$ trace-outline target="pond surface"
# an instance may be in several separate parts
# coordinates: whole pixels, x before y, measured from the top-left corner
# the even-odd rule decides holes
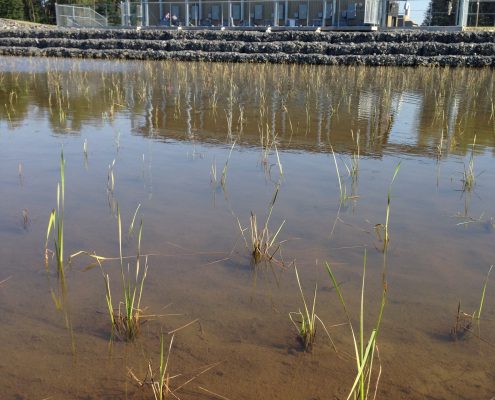
[[[128,372],[144,380],[150,359],[158,369],[161,336],[189,324],[175,334],[169,362],[172,388],[180,399],[346,399],[355,375],[352,338],[343,309],[324,266],[330,262],[345,298],[354,327],[358,329],[363,259],[366,248],[365,327],[368,336],[377,320],[385,276],[387,299],[378,338],[379,360],[375,359],[373,381],[381,370],[377,399],[488,399],[495,396],[495,276],[488,282],[480,323],[461,322],[456,341],[451,334],[459,309],[470,315],[479,309],[484,280],[494,259],[495,219],[495,131],[494,76],[491,70],[414,69],[98,61],[0,58],[0,279],[0,299],[0,391],[4,399],[153,399],[150,387],[139,388]],[[127,231],[139,204],[135,225],[143,221],[141,254],[151,254],[141,304],[146,320],[133,344],[111,339],[102,270],[109,275],[115,309],[121,296],[117,208],[122,216],[123,256],[136,256],[137,230],[127,240]],[[56,207],[61,149],[65,158],[64,258],[80,250],[114,259],[87,269],[94,260],[82,254],[65,266],[65,292],[61,287],[51,253],[46,273],[44,251],[49,213]],[[317,283],[316,313],[325,324],[338,350],[337,354],[320,324],[311,354],[303,352],[288,314],[303,307],[294,269],[294,259],[309,304]],[[240,230],[249,227],[251,211],[263,225],[278,187],[278,192],[268,226],[272,235],[285,220],[272,250],[281,242],[272,262],[254,266]],[[389,185],[400,162],[400,168],[391,188],[388,247],[383,242]],[[463,180],[472,158],[474,185],[466,187]],[[342,197],[335,162],[341,177]],[[47,248],[54,250],[52,237]]]

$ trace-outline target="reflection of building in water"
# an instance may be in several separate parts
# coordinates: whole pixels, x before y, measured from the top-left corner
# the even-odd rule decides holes
[[[401,147],[402,151],[419,152],[438,146],[442,137],[456,151],[465,152],[477,132],[477,144],[493,146],[494,118],[492,114],[494,79],[490,71],[439,70],[404,70],[400,69],[256,65],[161,63],[141,63],[142,68],[121,68],[116,71],[101,64],[79,71],[75,62],[69,71],[57,70],[57,63],[52,61],[47,67],[29,75],[30,89],[18,85],[19,79],[14,73],[4,72],[0,96],[0,118],[10,127],[35,114],[48,120],[53,131],[62,134],[77,132],[86,124],[110,128],[116,119],[128,120],[135,134],[166,139],[211,142],[230,142],[235,139],[241,145],[258,146],[276,142],[278,148],[303,149],[314,151],[329,151],[329,142],[338,151],[350,151],[353,147],[351,132],[359,133],[362,153],[380,154],[387,147]]]

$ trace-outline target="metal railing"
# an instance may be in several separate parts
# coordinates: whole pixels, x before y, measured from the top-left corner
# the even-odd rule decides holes
[[[83,6],[65,5],[57,4],[55,5],[56,11],[56,18],[57,26],[65,27],[88,28],[100,28],[108,26],[108,21],[106,17],[98,13],[93,9],[89,7]]]

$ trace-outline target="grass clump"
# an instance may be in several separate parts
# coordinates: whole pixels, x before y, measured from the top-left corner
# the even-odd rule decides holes
[[[178,376],[170,376],[168,367],[169,365],[169,359],[175,335],[172,335],[169,345],[168,351],[165,357],[164,335],[162,334],[160,338],[160,365],[157,377],[151,359],[148,363],[148,372],[146,378],[141,380],[137,377],[130,368],[128,372],[130,377],[137,383],[139,387],[150,387],[155,400],[165,400],[171,397],[178,398],[173,392],[170,387],[170,380]]]
[[[316,320],[317,316],[315,312],[316,302],[317,285],[315,285],[313,300],[311,310],[308,307],[302,288],[296,265],[295,270],[296,277],[304,307],[304,313],[300,310],[297,312],[289,312],[289,318],[298,331],[298,338],[303,346],[305,351],[310,351],[314,342],[316,334]]]
[[[335,351],[336,348],[332,339],[325,325],[316,313],[316,303],[317,285],[315,284],[312,306],[309,308],[301,285],[297,267],[294,266],[296,277],[304,308],[303,312],[300,310],[297,312],[289,312],[289,318],[298,331],[298,338],[305,351],[311,351],[316,336],[317,326],[317,322],[320,322],[331,342]]]
[[[490,274],[491,274],[494,265],[491,265],[485,278],[483,283],[480,302],[479,308],[471,314],[465,313],[461,308],[461,302],[459,301],[457,310],[455,326],[451,330],[451,335],[452,339],[456,340],[464,337],[468,332],[472,332],[473,322],[479,323],[481,319],[481,314],[483,309],[486,296],[486,291]]]
[[[144,282],[146,278],[148,269],[148,256],[141,255],[141,244],[143,224],[142,219],[139,227],[137,239],[137,253],[135,259],[134,271],[132,271],[129,263],[124,267],[122,251],[122,227],[120,213],[120,209],[117,207],[119,251],[119,257],[121,273],[121,280],[123,300],[119,301],[118,308],[114,309],[110,285],[110,278],[108,274],[102,271],[105,283],[107,307],[112,326],[112,338],[114,335],[123,340],[132,341],[138,336],[141,323],[142,311],[140,307]],[[141,258],[144,257],[144,266],[141,265]],[[100,258],[96,258],[97,261],[101,267]],[[134,215],[132,226],[133,226],[136,215]]]
[[[273,235],[269,228],[269,223],[278,194],[279,186],[277,186],[272,200],[270,204],[268,215],[263,225],[262,224],[259,228],[256,214],[251,211],[250,222],[250,238],[249,243],[244,234],[244,233],[247,228],[243,228],[238,220],[239,227],[246,244],[246,247],[250,249],[253,264],[256,265],[263,261],[272,261],[277,253],[280,249],[281,242],[277,242],[277,239],[285,223],[285,219],[280,225]]]
[[[342,176],[338,165],[336,156],[333,148],[331,144],[329,144],[333,158],[334,163],[339,187],[339,196],[340,206],[344,205],[349,200],[354,200],[359,197],[352,193],[350,194],[347,193],[347,187]],[[354,185],[357,181],[358,176],[359,172],[359,144],[358,146],[358,154],[355,153],[351,159],[351,164],[350,168],[344,161],[344,165],[347,170],[349,175],[352,179]]]
[[[128,371],[129,375],[138,386],[142,388],[146,388],[152,392],[154,400],[180,399],[177,393],[194,381],[199,377],[214,368],[220,364],[219,362],[207,365],[198,369],[192,373],[170,375],[170,357],[175,334],[171,337],[167,353],[165,353],[165,343],[164,336],[162,333],[160,341],[160,350],[159,369],[156,371],[151,360],[148,363],[148,371],[144,379],[139,379],[130,368]],[[198,388],[208,393],[220,398],[225,398],[200,386]],[[172,381],[175,384],[172,386]]]
[[[373,385],[371,381],[373,373],[375,354],[378,356],[377,338],[381,322],[386,299],[386,283],[384,280],[378,319],[375,324],[367,341],[365,341],[364,322],[364,297],[366,269],[366,250],[363,259],[363,268],[359,324],[359,330],[356,335],[344,298],[330,265],[326,262],[326,268],[344,310],[351,333],[354,346],[356,363],[356,375],[349,393],[346,399],[364,400],[368,399]],[[381,365],[374,384],[374,395],[375,398],[381,373]]]
[[[161,349],[160,354],[160,362],[158,379],[155,380],[153,374],[153,370],[151,362],[149,364],[149,370],[151,382],[151,385],[154,397],[155,400],[163,400],[169,397],[169,393],[171,392],[169,385],[170,376],[168,372],[168,368],[169,358],[174,338],[174,336],[171,338],[166,358],[165,359],[164,346],[164,339],[163,334],[161,335],[160,344]]]

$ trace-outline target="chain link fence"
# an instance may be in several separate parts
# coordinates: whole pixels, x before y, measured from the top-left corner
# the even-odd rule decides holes
[[[71,5],[64,5],[56,4],[56,18],[57,26],[65,27],[86,28],[102,28],[108,26],[108,21],[106,17],[98,13],[90,7],[77,6]]]

